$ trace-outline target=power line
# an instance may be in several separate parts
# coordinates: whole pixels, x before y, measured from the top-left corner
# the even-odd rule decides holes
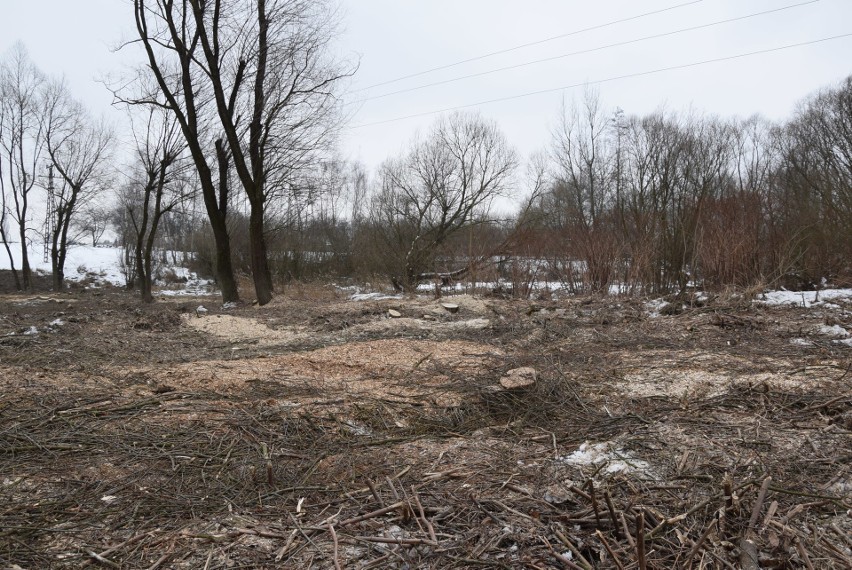
[[[416,77],[491,57],[564,38],[584,33],[662,13],[703,2],[705,0],[694,0],[687,2],[661,9],[585,28],[508,48],[503,49],[444,65],[381,82],[355,90],[358,92]]]
[[[770,14],[816,3],[822,0],[808,0],[803,2],[732,18],[725,19],[705,24],[683,28],[676,30],[609,44],[559,55],[493,69],[426,84],[368,97],[357,103],[361,103],[415,91],[468,79],[520,68],[532,65],[554,61],[574,56],[596,52],[616,47],[620,47],[650,40],[708,28]]]
[[[524,98],[532,96],[566,90],[587,85],[597,85],[619,80],[644,76],[720,62],[738,59],[831,41],[848,37],[852,37],[852,32],[818,39],[739,54],[651,70],[616,76],[594,81],[590,81],[559,87],[530,92],[468,104],[415,114],[353,126],[352,129],[357,129],[442,113],[500,102]]]

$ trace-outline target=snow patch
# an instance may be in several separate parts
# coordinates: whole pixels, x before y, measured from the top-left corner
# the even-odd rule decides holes
[[[647,311],[650,318],[656,318],[660,317],[660,311],[669,303],[661,298],[660,299],[656,299],[646,302],[644,306]]]
[[[819,328],[819,333],[825,336],[828,336],[834,338],[847,338],[850,334],[847,330],[840,326],[839,325],[827,326],[824,325]]]
[[[71,245],[68,250],[65,264],[66,280],[70,282],[85,282],[88,288],[98,288],[108,285],[122,287],[127,283],[122,269],[123,247],[98,247],[87,245]],[[172,271],[176,278],[185,282],[179,284],[179,288],[172,289],[166,288],[157,292],[163,296],[171,296],[186,295],[197,296],[210,294],[213,287],[213,280],[202,279],[185,267],[162,265],[161,272]],[[35,273],[49,275],[52,270],[50,260],[44,262],[42,242],[30,242],[28,249],[29,263]],[[12,244],[11,250],[16,269],[21,267],[21,252],[18,244]],[[4,252],[0,257],[0,270],[10,270],[9,258]],[[164,286],[163,282],[157,285]]]
[[[354,301],[385,300],[396,300],[404,298],[402,295],[389,295],[384,293],[376,292],[370,293],[356,293],[350,296],[350,300]]]
[[[628,452],[618,448],[611,442],[592,444],[585,442],[575,451],[569,455],[560,457],[559,461],[566,464],[579,466],[600,465],[604,464],[602,471],[608,473],[621,473],[640,472],[653,477],[650,463],[632,457]]]
[[[772,306],[787,305],[793,305],[808,308],[821,305],[831,307],[837,307],[834,303],[828,304],[824,302],[831,300],[835,301],[840,300],[852,301],[852,289],[847,288],[845,289],[827,289],[816,291],[790,291],[784,290],[767,292],[762,295],[757,302],[763,304]]]

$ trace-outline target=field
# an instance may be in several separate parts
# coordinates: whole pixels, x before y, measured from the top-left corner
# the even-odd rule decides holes
[[[145,307],[128,293],[112,288],[0,295],[0,568],[106,568],[147,569],[326,568],[852,568],[852,298],[813,303],[813,291],[788,304],[768,304],[732,295],[661,305],[633,298],[573,297],[532,301],[463,296],[355,300],[333,287],[291,286],[268,306],[223,308],[215,297],[169,297]],[[508,370],[534,367],[535,384],[507,389],[499,383]]]

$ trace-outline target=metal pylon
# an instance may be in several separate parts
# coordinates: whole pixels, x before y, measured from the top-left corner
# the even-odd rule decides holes
[[[44,244],[43,262],[47,263],[50,259],[51,239],[54,227],[55,201],[55,194],[53,170],[53,165],[48,165],[48,179],[47,196],[45,218],[43,230]]]

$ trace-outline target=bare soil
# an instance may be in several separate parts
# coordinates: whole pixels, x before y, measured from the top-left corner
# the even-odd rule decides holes
[[[654,318],[642,299],[578,297],[541,301],[451,297],[461,309],[453,315],[431,298],[354,302],[333,293],[291,287],[266,307],[222,308],[216,297],[162,300],[148,307],[121,290],[0,295],[0,568],[204,568],[852,568],[852,347],[831,331],[852,330],[852,306],[837,304],[831,308],[770,307],[720,298]],[[508,370],[528,366],[538,372],[533,388],[502,390],[498,381]]]

